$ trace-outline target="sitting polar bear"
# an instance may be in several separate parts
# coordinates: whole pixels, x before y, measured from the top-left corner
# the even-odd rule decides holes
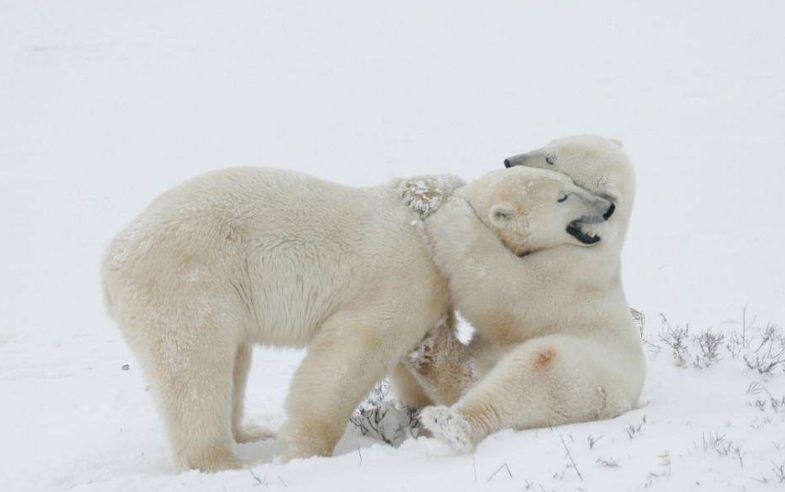
[[[469,451],[486,435],[504,428],[523,429],[614,417],[633,407],[640,395],[645,375],[645,364],[640,339],[625,298],[620,277],[620,255],[634,198],[633,168],[618,142],[588,135],[554,141],[545,148],[505,160],[508,169],[460,188],[424,225],[433,245],[435,261],[449,282],[449,289],[457,309],[477,330],[468,347],[459,342],[449,327],[437,327],[410,359],[413,371],[431,399],[446,406],[428,407],[421,412],[422,425],[457,449]],[[532,213],[575,201],[575,194],[529,190],[523,182],[531,168],[551,169],[571,177],[575,183],[608,200],[606,209],[597,216],[587,216],[569,224],[565,231],[590,247],[578,248],[569,245],[547,248],[538,243],[560,222],[542,222]]]
[[[291,172],[268,169],[239,168],[209,173],[186,182],[161,195],[111,243],[102,268],[107,305],[144,370],[161,413],[178,467],[212,471],[242,466],[231,451],[234,441],[243,442],[271,435],[262,429],[242,429],[243,398],[253,344],[308,348],[306,356],[293,378],[286,404],[288,419],[280,432],[289,458],[331,454],[352,411],[377,381],[393,370],[396,387],[404,402],[417,407],[431,402],[401,363],[432,327],[453,317],[447,281],[437,269],[419,222],[462,182],[455,178],[414,179],[370,188],[349,188]],[[560,174],[534,171],[515,185],[575,196],[575,200],[540,214],[554,244],[578,241],[563,230],[594,207],[597,201]],[[505,213],[517,213],[501,208],[496,211],[500,221]]]

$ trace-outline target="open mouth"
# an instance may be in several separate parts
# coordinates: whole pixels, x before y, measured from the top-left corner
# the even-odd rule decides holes
[[[581,227],[587,224],[579,220],[575,220],[567,225],[566,232],[577,239],[580,243],[587,245],[592,245],[600,242],[601,238],[600,236],[593,232],[585,232]]]

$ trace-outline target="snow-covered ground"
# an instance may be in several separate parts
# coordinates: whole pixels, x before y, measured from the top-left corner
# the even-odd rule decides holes
[[[754,358],[765,323],[785,325],[785,205],[781,188],[785,174],[785,4],[771,0],[701,2],[697,0],[579,2],[493,1],[372,2],[152,0],[0,1],[0,400],[0,487],[3,491],[298,490],[676,490],[782,490],[785,486],[785,371],[777,366],[768,377],[746,367]],[[651,368],[640,408],[611,421],[493,435],[472,455],[457,455],[432,439],[409,440],[397,449],[369,441],[350,428],[334,458],[260,465],[248,471],[173,474],[162,431],[138,368],[115,327],[103,313],[97,265],[110,238],[162,190],[205,170],[240,164],[291,168],[352,185],[377,183],[396,176],[450,171],[469,179],[501,166],[502,159],[561,136],[587,132],[622,138],[638,169],[638,199],[624,259],[624,278],[630,303],[646,313]],[[248,416],[259,424],[281,425],[287,383],[302,354],[257,349],[250,383]],[[693,366],[700,349],[692,338],[709,328],[725,337],[717,349],[722,360],[706,369]],[[667,343],[687,322],[691,329],[683,368]],[[276,443],[245,445],[238,451],[251,460],[275,455]],[[734,359],[732,333],[741,334],[743,307],[747,306],[747,344]]]

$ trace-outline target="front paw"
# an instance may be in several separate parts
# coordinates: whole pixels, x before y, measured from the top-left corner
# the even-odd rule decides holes
[[[443,406],[426,407],[420,414],[420,421],[423,426],[433,434],[436,438],[449,444],[452,448],[462,452],[471,452],[474,448],[470,423],[456,411],[451,408]]]

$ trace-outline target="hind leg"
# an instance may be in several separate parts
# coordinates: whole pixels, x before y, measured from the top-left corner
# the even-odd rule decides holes
[[[233,439],[231,429],[232,395],[232,372],[238,345],[222,338],[220,329],[210,326],[192,330],[169,326],[155,332],[160,336],[152,350],[145,351],[146,375],[150,383],[159,412],[163,418],[176,466],[181,470],[194,469],[209,472],[241,467],[242,463],[232,453]]]
[[[239,443],[247,443],[275,437],[275,433],[265,428],[254,426],[242,426],[245,402],[245,392],[247,384],[247,380],[251,365],[253,351],[253,347],[248,344],[243,344],[238,349],[234,364],[233,377],[232,420],[232,431],[235,441]]]
[[[433,401],[406,366],[405,363],[399,363],[390,375],[390,381],[394,392],[400,403],[407,407],[414,409],[419,409],[434,404]]]
[[[429,407],[422,412],[421,421],[432,433],[461,451],[469,451],[487,435],[505,428],[521,429],[550,426],[613,417],[631,408],[639,395],[643,380],[643,362],[639,352],[631,350],[626,354],[623,347],[614,347],[612,343],[599,344],[569,336],[553,335],[527,341],[503,357],[490,373],[469,391],[453,407]]]

